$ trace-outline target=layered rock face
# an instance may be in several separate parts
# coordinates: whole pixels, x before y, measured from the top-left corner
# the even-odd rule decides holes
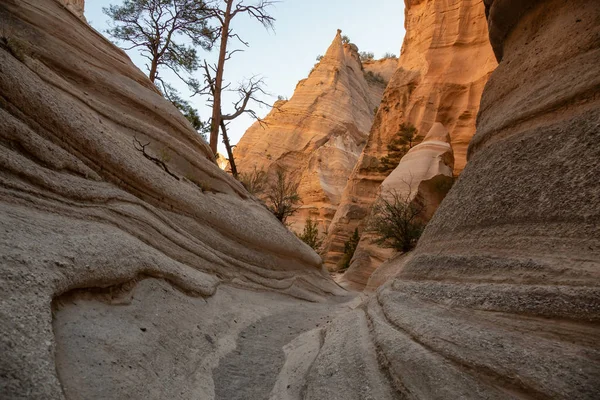
[[[435,123],[422,142],[409,150],[394,170],[383,182],[380,188],[379,197],[384,198],[393,205],[397,201],[408,204],[415,202],[419,203],[415,209],[422,209],[419,221],[425,223],[429,221],[452,185],[454,160],[448,132],[441,123]],[[344,275],[341,281],[343,286],[356,290],[363,290],[367,284],[371,275],[380,265],[395,253],[391,248],[383,248],[374,243],[376,237],[373,233],[363,232],[349,268]]]
[[[449,131],[455,159],[454,173],[459,174],[465,166],[467,145],[475,132],[475,121],[483,88],[490,74],[497,64],[488,39],[483,0],[413,1],[406,0],[405,21],[406,32],[398,67],[385,92],[366,145],[355,168],[350,176],[337,212],[328,231],[325,262],[329,269],[334,269],[343,249],[343,245],[357,227],[361,227],[368,212],[377,195],[379,186],[391,170],[382,170],[380,160],[388,155],[388,145],[397,133],[402,123],[409,123],[415,126],[421,135],[425,135],[436,121],[442,123]]]
[[[211,370],[236,344],[237,334],[268,313],[279,303],[274,298],[268,307],[243,287],[318,301],[340,291],[321,267],[321,259],[284,227],[236,181],[218,168],[210,151],[183,116],[164,98],[125,54],[54,0],[19,0],[0,3],[0,226],[0,397],[8,399],[25,398],[213,398],[214,392]],[[200,371],[191,379],[191,370]]]
[[[233,151],[239,172],[249,172],[256,168],[266,170],[271,176],[278,167],[285,167],[293,180],[299,183],[298,192],[301,198],[302,209],[288,220],[294,230],[301,230],[307,216],[316,217],[322,230],[326,229],[335,212],[348,178],[357,161],[366,140],[373,120],[375,108],[379,105],[386,83],[397,65],[397,60],[391,59],[371,62],[362,67],[355,45],[343,44],[339,31],[323,58],[311,72],[308,78],[299,82],[290,101],[278,101],[263,123],[255,123],[244,135]],[[375,81],[372,76],[382,76],[383,81]]]
[[[600,134],[600,9],[596,0],[498,1],[487,2],[492,43],[501,61],[484,90],[477,132],[469,148],[469,163],[429,224],[411,260],[397,259],[399,275],[377,292],[366,309],[375,346],[381,350],[380,357],[399,391],[412,398],[431,399],[466,398],[494,398],[595,399],[600,388],[600,215],[600,147],[597,142]]]
[[[66,7],[72,12],[80,18],[85,20],[84,13],[84,6],[85,8],[84,0],[57,0]]]

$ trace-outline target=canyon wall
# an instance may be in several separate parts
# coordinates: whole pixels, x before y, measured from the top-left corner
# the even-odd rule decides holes
[[[84,10],[85,4],[84,0],[57,0],[62,4],[69,10],[79,17],[85,20],[84,14]]]
[[[600,389],[600,183],[600,135],[600,9],[596,0],[572,0],[523,1],[487,0],[491,41],[501,62],[484,89],[476,133],[468,149],[469,163],[427,227],[411,259],[398,258],[389,262],[397,265],[398,276],[378,290],[367,306],[368,325],[382,364],[400,392],[411,398],[426,399],[471,398],[503,399],[516,398],[574,399],[596,399]]]
[[[380,187],[376,204],[383,199],[395,208],[394,214],[388,211],[387,218],[392,218],[395,223],[409,222],[413,224],[425,224],[430,220],[451,187],[453,182],[453,170],[454,160],[448,131],[439,123],[435,123],[422,142],[410,149],[390,175],[383,181]],[[349,268],[344,274],[340,282],[344,287],[359,291],[364,289],[371,275],[379,266],[393,255],[395,251],[389,247],[383,247],[375,243],[377,237],[375,233],[367,231],[363,231]],[[385,205],[372,209],[367,221],[371,218],[373,213],[384,211]]]
[[[8,399],[25,398],[139,398],[143,392],[154,398],[211,398],[212,366],[234,345],[238,333],[258,318],[264,307],[243,310],[252,294],[241,294],[240,288],[280,293],[304,299],[321,300],[341,291],[322,268],[320,258],[290,232],[234,179],[219,169],[210,150],[179,111],[161,96],[144,74],[132,64],[127,55],[54,0],[19,0],[0,3],[0,235],[0,397]],[[186,376],[190,370],[209,371],[182,382],[174,376]]]
[[[384,167],[380,160],[388,155],[388,146],[399,130],[402,122],[414,125],[422,137],[428,132],[434,123],[439,122],[449,131],[455,160],[454,173],[459,174],[465,166],[467,146],[475,131],[475,121],[484,85],[497,64],[488,39],[483,0],[413,1],[406,0],[405,23],[406,33],[397,69],[385,91],[366,144],[354,169],[351,174],[334,218],[329,229],[325,245],[325,261],[328,269],[335,269],[342,255],[344,244],[358,226],[362,233],[364,220],[377,195],[379,186],[394,167]]]
[[[306,79],[299,82],[291,99],[276,102],[273,109],[262,122],[256,122],[244,135],[234,149],[234,156],[240,173],[253,171],[254,167],[266,170],[271,177],[277,167],[284,167],[292,179],[300,184],[298,190],[302,205],[299,211],[287,220],[293,230],[301,231],[308,215],[319,221],[320,231],[326,230],[335,213],[348,178],[355,165],[364,146],[373,120],[375,108],[379,105],[387,80],[396,68],[397,59],[389,59],[361,64],[356,46],[342,43],[341,32],[338,32],[328,50]],[[377,76],[382,78],[379,82]]]

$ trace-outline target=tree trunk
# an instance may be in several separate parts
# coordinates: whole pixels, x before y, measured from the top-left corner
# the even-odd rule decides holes
[[[227,54],[227,45],[233,0],[227,0],[227,4],[221,32],[220,48],[214,87],[213,106],[211,123],[210,144],[211,149],[216,155],[217,151],[217,147],[219,131],[219,127],[221,126],[221,99],[222,85],[224,70],[225,59]]]
[[[154,84],[157,74],[157,66],[158,64],[156,56],[152,61],[150,70],[149,74],[149,78]]]
[[[223,141],[225,145],[227,152],[230,166],[233,177],[237,179],[238,175],[238,173],[231,147],[228,137],[225,124],[224,121],[221,120],[220,124],[223,136]]]

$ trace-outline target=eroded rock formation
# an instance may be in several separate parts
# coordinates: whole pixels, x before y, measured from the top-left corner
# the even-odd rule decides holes
[[[5,25],[0,42],[0,392],[3,399],[124,398],[139,399],[400,399],[596,399],[600,374],[600,148],[600,73],[600,11],[595,0],[487,1],[492,44],[501,62],[484,91],[477,134],[471,144],[468,166],[431,221],[414,254],[389,261],[371,280],[398,275],[361,304],[358,297],[347,303],[305,302],[292,296],[320,300],[337,290],[319,267],[318,258],[216,166],[210,152],[185,119],[130,62],[126,56],[53,0],[25,0],[0,3],[0,21]],[[145,147],[148,158],[133,145],[136,136]]]
[[[284,167],[298,183],[302,206],[298,213],[288,219],[294,230],[301,231],[307,216],[316,217],[322,231],[326,229],[335,212],[348,178],[357,161],[365,142],[374,117],[374,110],[379,104],[388,79],[396,68],[397,60],[389,59],[361,64],[355,45],[342,43],[339,31],[327,52],[306,79],[299,82],[291,99],[276,102],[273,109],[261,125],[258,121],[246,132],[234,150],[235,159],[240,172],[251,172],[254,167],[268,171],[271,176],[276,167]]]
[[[68,9],[80,18],[85,20],[84,14],[84,10],[85,4],[84,0],[57,0],[62,4]]]
[[[386,89],[366,145],[349,179],[336,214],[328,231],[325,260],[328,268],[334,269],[342,254],[344,243],[358,226],[362,227],[365,218],[377,195],[379,186],[393,168],[382,168],[381,159],[389,154],[388,146],[399,130],[402,123],[409,123],[415,126],[422,136],[428,132],[435,122],[441,122],[449,131],[455,159],[454,174],[460,173],[465,166],[467,146],[475,131],[475,121],[483,88],[490,74],[497,64],[488,39],[483,0],[454,0],[442,1],[426,0],[422,1],[406,1],[405,18],[406,33],[397,70]]]
[[[241,304],[253,303],[241,288],[259,289],[317,301],[340,291],[323,270],[320,258],[277,221],[262,205],[248,195],[241,185],[218,168],[209,149],[178,110],[171,105],[121,51],[54,0],[21,0],[0,3],[0,226],[0,398],[26,398],[142,398],[211,398],[214,388],[210,372],[222,353],[234,347],[237,334],[269,311],[255,301],[254,311],[243,312]],[[183,383],[173,376],[199,368],[200,375]],[[156,365],[148,358],[156,349],[145,341],[168,350],[157,353]],[[230,307],[232,313],[218,314]]]
[[[397,200],[409,204],[415,201],[418,205],[414,208],[420,210],[419,222],[425,223],[429,221],[452,185],[454,160],[448,132],[441,123],[435,123],[421,143],[410,149],[390,175],[383,181],[379,191],[379,197],[384,198],[393,205]],[[394,249],[381,247],[374,243],[376,236],[372,233],[364,231],[353,257],[349,268],[344,275],[341,281],[342,285],[353,290],[363,290],[368,282],[371,275],[380,265],[394,254]]]
[[[413,398],[428,399],[468,398],[507,399],[511,398],[596,399],[600,388],[600,227],[600,147],[597,142],[600,132],[600,9],[596,0],[505,1],[498,0],[487,2],[492,43],[501,60],[484,90],[476,135],[470,144],[468,165],[426,229],[411,260],[405,263],[396,278],[379,290],[369,303],[366,312],[375,345],[381,350],[380,359],[401,392]]]

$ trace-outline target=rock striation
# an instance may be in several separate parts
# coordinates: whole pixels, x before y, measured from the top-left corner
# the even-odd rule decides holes
[[[54,0],[23,0],[0,2],[0,232],[0,386],[1,398],[143,398],[212,398],[211,365],[201,366],[197,353],[214,365],[221,354],[234,347],[237,334],[269,311],[255,302],[254,312],[239,305],[251,303],[247,289],[278,293],[319,302],[340,290],[323,270],[320,258],[277,221],[257,200],[250,196],[238,182],[219,169],[210,150],[178,110],[169,103],[119,49]],[[183,382],[173,377],[196,369],[204,372]],[[159,356],[153,369],[149,354]],[[168,351],[154,353],[160,346]]]
[[[469,147],[469,163],[431,221],[415,251],[384,263],[370,279],[369,288],[388,281],[371,296],[344,297],[322,270],[317,255],[284,228],[234,180],[218,169],[210,150],[185,119],[116,48],[54,0],[0,2],[0,141],[0,391],[3,399],[127,398],[236,399],[596,399],[600,372],[600,148],[596,145],[600,128],[600,11],[595,0],[486,1],[492,44],[501,62],[484,89],[476,134]]]
[[[600,148],[597,143],[600,132],[600,9],[596,0],[557,0],[516,2],[505,0],[486,1],[492,43],[501,61],[484,88],[476,133],[469,147],[467,166],[427,227],[410,261],[399,258],[389,262],[398,275],[377,291],[366,306],[365,316],[380,361],[402,398],[431,399],[467,398],[506,399],[596,399],[600,388],[600,188]],[[342,335],[326,338],[324,346],[342,339]]]
[[[84,12],[85,4],[84,0],[58,0],[59,2],[65,6],[68,10],[72,12],[77,16],[82,19],[85,20]]]
[[[301,198],[302,207],[298,213],[288,219],[294,230],[301,231],[308,215],[319,221],[321,231],[326,230],[335,213],[348,178],[358,159],[373,121],[375,107],[379,105],[388,79],[396,68],[397,59],[388,59],[361,64],[355,44],[342,44],[341,31],[338,32],[328,50],[306,79],[299,82],[291,99],[277,101],[272,110],[263,122],[256,122],[244,135],[233,151],[239,172],[249,172],[256,168],[266,170],[272,177],[276,168],[283,167],[291,174],[292,179],[299,183],[298,192]]]
[[[483,0],[411,1],[406,0],[405,23],[406,33],[397,69],[387,87],[366,144],[360,158],[350,176],[335,216],[332,221],[325,244],[325,261],[328,269],[334,269],[342,254],[344,243],[352,234],[356,227],[362,227],[366,216],[377,195],[379,186],[394,168],[382,168],[381,160],[389,154],[388,146],[399,130],[402,123],[413,124],[423,136],[438,121],[449,130],[455,161],[453,174],[457,175],[464,169],[468,144],[475,132],[475,121],[484,85],[497,64],[489,42]]]
[[[454,160],[449,133],[441,123],[435,123],[422,142],[409,150],[394,170],[383,182],[380,188],[378,197],[393,202],[396,197],[408,203],[417,202],[419,207],[424,207],[420,219],[424,223],[429,221],[453,184],[453,168]],[[394,254],[393,249],[383,248],[373,243],[376,238],[372,233],[363,232],[349,267],[340,282],[345,287],[355,290],[363,290],[367,284],[371,275],[380,265]]]

